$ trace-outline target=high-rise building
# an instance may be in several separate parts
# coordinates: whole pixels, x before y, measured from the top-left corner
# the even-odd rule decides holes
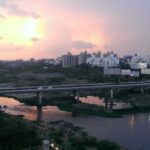
[[[86,64],[86,61],[88,57],[88,55],[87,51],[83,51],[85,52],[81,52],[78,57],[78,63],[79,65],[84,64]]]
[[[72,57],[72,55],[69,51],[67,54],[62,56],[62,66],[65,67],[71,67],[72,65],[71,61]]]
[[[77,62],[79,62],[78,55],[72,55],[72,66],[76,66],[80,63]]]
[[[76,55],[72,55],[69,51],[67,54],[62,56],[62,67],[71,67],[79,65],[78,64],[78,56]]]

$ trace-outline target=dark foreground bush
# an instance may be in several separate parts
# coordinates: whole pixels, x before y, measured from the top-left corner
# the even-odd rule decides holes
[[[98,142],[98,146],[97,144],[98,150],[120,150],[120,146],[115,143],[107,141],[102,141]]]
[[[38,146],[40,143],[40,139],[37,132],[35,127],[29,123],[28,123],[21,118],[16,117],[12,116],[9,116],[0,112],[0,150],[21,150],[21,149],[30,147],[34,146]]]

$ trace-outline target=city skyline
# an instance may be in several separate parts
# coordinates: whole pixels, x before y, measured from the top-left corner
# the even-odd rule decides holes
[[[17,59],[28,59],[33,57],[37,58],[50,57],[56,57],[64,54],[69,51],[75,54],[79,53],[82,51],[86,50],[90,52],[96,52],[99,50],[103,52],[110,51],[112,50],[119,55],[122,56],[126,54],[133,54],[137,52],[148,54],[150,47],[149,41],[150,35],[148,28],[150,24],[149,18],[150,2],[146,0],[115,0],[111,1],[105,0],[82,0],[78,1],[72,0],[35,0],[31,1],[7,0],[0,0],[0,40],[0,59],[10,60]]]

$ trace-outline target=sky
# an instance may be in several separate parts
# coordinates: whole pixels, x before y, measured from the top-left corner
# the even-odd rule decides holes
[[[150,12],[150,0],[0,0],[0,59],[3,60],[26,59],[33,58],[55,58],[64,54],[69,51],[76,54],[86,50],[92,53],[100,50],[103,53],[109,51],[113,51],[120,56],[132,54],[136,53],[149,54],[150,50]]]

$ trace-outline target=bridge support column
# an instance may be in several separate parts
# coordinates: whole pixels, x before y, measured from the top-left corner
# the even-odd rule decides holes
[[[110,105],[109,109],[112,110],[113,110],[113,104],[114,92],[112,88],[110,91]]]
[[[78,90],[73,90],[73,96],[74,98],[78,103],[80,95],[79,93],[79,90],[77,89]]]
[[[37,94],[39,105],[40,106],[42,106],[42,94],[43,93],[39,92]]]
[[[42,112],[43,114],[42,110],[42,106],[38,105],[40,106],[37,106],[37,116],[36,121],[41,122],[42,120],[42,114],[43,116]]]
[[[73,91],[72,95],[73,93],[73,95],[74,100],[76,96],[76,91],[74,89]]]
[[[113,110],[113,99],[112,101],[111,99],[110,104],[109,110]]]
[[[144,87],[142,85],[141,90],[141,94],[144,94]],[[143,84],[144,83],[143,78],[141,82]]]
[[[110,91],[110,98],[113,99],[114,97],[114,92],[112,88]]]
[[[78,103],[80,99],[79,100],[80,95],[79,94],[79,90],[76,90],[76,99]]]
[[[106,97],[104,103],[105,101],[105,109],[107,112],[108,108],[108,99]]]

